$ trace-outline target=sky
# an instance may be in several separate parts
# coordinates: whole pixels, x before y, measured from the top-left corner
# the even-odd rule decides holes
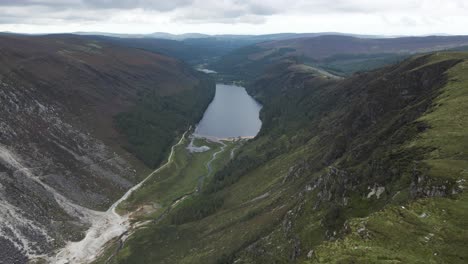
[[[0,0],[0,31],[7,31],[25,33],[62,33],[79,31],[142,34],[156,32],[167,32],[177,34],[195,32],[209,34],[265,34],[287,32],[336,32],[379,35],[410,35],[453,34],[468,35],[468,1],[464,0]]]

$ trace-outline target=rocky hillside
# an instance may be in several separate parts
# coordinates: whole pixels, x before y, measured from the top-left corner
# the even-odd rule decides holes
[[[154,222],[142,231],[136,231],[113,261],[117,263],[420,263],[465,263],[468,258],[465,248],[468,238],[466,234],[466,206],[468,199],[463,191],[466,186],[467,157],[465,152],[468,142],[465,130],[468,120],[465,114],[468,103],[467,74],[468,55],[464,53],[437,53],[412,58],[391,66],[370,72],[357,74],[345,79],[332,78],[294,60],[285,60],[271,67],[249,86],[249,92],[263,103],[262,116],[263,126],[260,134],[237,152],[234,159],[216,173],[202,193],[180,205],[162,221]]]
[[[178,60],[145,51],[120,47],[101,41],[69,35],[37,36],[2,35],[0,39],[0,252],[0,263],[24,263],[28,257],[47,253],[60,246],[66,241],[79,239],[90,220],[99,214],[98,210],[104,210],[132,185],[144,176],[149,167],[156,166],[162,159],[173,139],[182,131],[199,119],[214,93],[214,84],[204,76],[194,71]],[[144,144],[153,151],[147,154],[135,139],[135,135],[143,135],[150,132],[156,140]],[[137,107],[143,104],[153,104],[153,109],[142,111]],[[178,116],[177,123],[170,119],[172,114]],[[152,119],[143,124],[142,115]]]

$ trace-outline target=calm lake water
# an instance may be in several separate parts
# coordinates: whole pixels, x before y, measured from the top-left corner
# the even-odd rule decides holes
[[[201,136],[221,138],[238,137],[255,137],[261,128],[261,122],[259,118],[259,113],[262,106],[250,96],[246,92],[245,88],[239,86],[231,85],[217,84],[216,89],[216,95],[204,114],[202,119],[195,130],[195,134]]]

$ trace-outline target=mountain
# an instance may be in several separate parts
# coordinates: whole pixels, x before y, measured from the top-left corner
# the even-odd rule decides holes
[[[327,32],[321,33],[285,33],[261,35],[208,35],[196,33],[191,33],[178,35],[161,32],[143,35],[117,34],[94,32],[78,32],[73,34],[90,36],[95,39],[99,38],[122,46],[142,49],[163,54],[183,60],[192,65],[211,63],[219,57],[224,56],[237,49],[247,46],[253,45],[264,42],[302,38],[308,38],[331,35],[344,36],[351,36],[363,38],[370,38],[378,36],[362,35],[357,35]]]
[[[218,161],[215,173],[199,194],[176,200],[176,207],[155,219],[151,213],[140,220],[157,219],[146,223],[144,228],[135,230],[121,246],[109,247],[104,259],[113,263],[380,263],[385,262],[418,263],[465,263],[468,258],[466,250],[466,222],[468,197],[465,192],[468,142],[465,130],[468,120],[465,114],[468,103],[468,53],[439,52],[430,54],[414,56],[399,63],[369,72],[358,73],[346,78],[333,78],[295,60],[282,60],[272,64],[248,86],[249,93],[262,102],[262,129],[255,139],[241,145],[232,158]],[[146,208],[165,200],[164,188],[172,176],[183,180],[184,168],[180,168],[182,175],[170,176],[160,183],[154,181],[131,200],[139,208]],[[148,190],[162,190],[158,195],[151,194]]]
[[[437,50],[444,50],[468,45],[468,36],[440,36],[418,37],[386,38],[358,38],[347,36],[328,35],[310,38],[299,38],[264,42],[238,49],[222,57],[210,66],[219,72],[234,75],[240,75],[247,79],[251,79],[260,74],[269,65],[285,58],[293,58],[314,67],[321,68],[338,75],[346,76],[358,71],[366,71],[401,61],[412,54],[429,52]]]
[[[164,32],[157,32],[146,34],[124,34],[118,33],[96,32],[75,32],[71,34],[82,35],[105,36],[111,37],[128,38],[152,38],[161,39],[178,40],[180,41],[189,39],[206,38],[222,39],[241,40],[251,39],[252,40],[256,40],[259,42],[271,40],[280,40],[297,38],[322,36],[329,35],[333,35],[350,36],[362,38],[373,38],[384,37],[382,36],[353,34],[334,32],[306,33],[283,33],[267,34],[253,35],[249,35],[221,34],[217,34],[213,35],[198,33],[193,33],[175,34]]]
[[[126,34],[118,33],[96,32],[73,32],[72,34],[78,35],[89,36],[104,36],[108,37],[127,38],[154,38],[159,39],[178,40],[182,40],[194,38],[206,38],[211,36],[209,35],[197,33],[173,34],[164,32],[156,32],[148,34]]]
[[[197,33],[174,34],[162,32],[154,32],[156,33],[152,33],[145,36],[149,37],[162,39],[181,40],[191,39],[200,38],[206,38],[210,37],[210,35]]]
[[[97,217],[128,189],[143,178],[149,170],[159,165],[165,157],[174,139],[189,127],[198,121],[214,94],[214,83],[205,75],[195,71],[177,59],[141,50],[118,46],[87,37],[71,35],[31,36],[17,35],[0,35],[0,223],[0,263],[25,263],[28,258],[49,253],[70,240],[80,240],[92,219]]]

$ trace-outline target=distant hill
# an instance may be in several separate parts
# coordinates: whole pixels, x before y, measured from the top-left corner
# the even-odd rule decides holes
[[[118,33],[96,32],[75,32],[71,34],[82,35],[90,35],[103,36],[125,38],[156,38],[160,39],[181,40],[201,38],[231,39],[243,40],[248,39],[261,41],[274,40],[278,40],[295,38],[308,37],[314,37],[328,35],[333,35],[350,36],[362,38],[372,38],[383,37],[385,36],[351,34],[347,33],[331,32],[307,33],[286,33],[264,34],[255,35],[241,34],[216,34],[212,35],[208,34],[194,33],[174,34],[165,32],[157,32],[146,34],[130,34]]]
[[[89,36],[93,38],[99,38],[102,40],[106,40],[118,45],[142,49],[167,55],[183,60],[190,64],[203,64],[212,62],[219,57],[226,55],[235,50],[240,48],[265,42],[303,38],[310,38],[333,35],[342,36],[352,36],[362,38],[374,38],[378,36],[364,35],[356,35],[350,34],[329,32],[317,33],[284,33],[260,35],[232,35],[228,34],[220,35],[210,35],[195,33],[181,34],[179,35],[161,32],[149,34],[120,34],[96,32],[77,32],[73,34]]]
[[[348,36],[327,35],[322,36],[269,41],[238,49],[224,56],[211,65],[218,71],[233,74],[239,74],[251,78],[259,74],[271,63],[287,58],[294,58],[312,66],[316,66],[341,75],[345,75],[362,70],[368,70],[399,61],[412,54],[429,52],[437,50],[445,50],[463,46],[468,44],[468,36],[440,36],[418,37],[386,38],[359,38]]]
[[[146,34],[130,34],[118,33],[96,32],[74,32],[71,34],[82,35],[105,36],[109,37],[128,38],[155,38],[160,39],[181,40],[193,38],[201,38],[212,37],[209,35],[197,33],[175,34],[168,33],[164,32],[158,32]]]
[[[366,39],[344,36],[322,36],[315,38],[301,38],[257,44],[260,47],[266,49],[295,49],[289,53],[317,60],[322,60],[328,57],[338,54],[367,54],[390,53],[410,53],[430,52],[436,50],[448,49],[468,44],[468,36],[439,36],[417,37],[388,38],[384,39]]]

